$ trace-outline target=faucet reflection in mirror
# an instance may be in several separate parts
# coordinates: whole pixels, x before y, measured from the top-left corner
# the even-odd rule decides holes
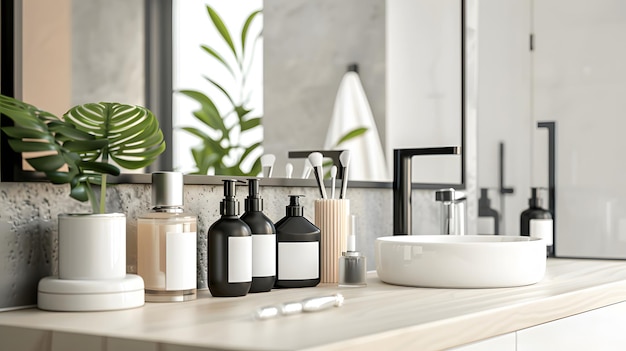
[[[412,229],[411,225],[412,221],[411,205],[412,199],[411,189],[412,181],[411,183],[412,173],[411,160],[413,156],[430,155],[460,155],[462,149],[457,146],[450,146],[446,147],[436,147],[408,149],[394,149],[394,163],[393,188],[393,235],[412,235]]]

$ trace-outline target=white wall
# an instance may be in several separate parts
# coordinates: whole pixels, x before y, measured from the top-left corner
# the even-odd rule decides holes
[[[112,101],[130,104],[145,105],[144,0],[72,0],[72,72],[71,76],[72,92],[72,106],[89,102]]]
[[[388,0],[386,4],[387,96],[386,147],[388,155],[392,155],[392,148],[412,148],[438,146],[461,146],[461,114],[462,108],[460,96],[461,90],[461,10],[460,1],[454,0],[441,1],[437,0],[417,1],[411,0]],[[460,156],[413,157],[413,182],[425,182],[460,183]],[[388,158],[389,169],[393,169],[393,158]]]
[[[531,178],[531,134],[534,127],[531,114],[531,52],[529,48],[529,36],[531,32],[531,0],[513,0],[509,1],[487,0],[479,0],[479,70],[478,83],[479,87],[478,102],[478,188],[489,188],[489,196],[492,202],[492,208],[497,210],[502,217],[499,234],[520,235],[520,213],[528,207],[528,198],[530,194]],[[499,142],[504,142],[504,186],[514,188],[514,193],[500,196],[499,191]],[[542,185],[547,186],[547,175],[546,180]]]

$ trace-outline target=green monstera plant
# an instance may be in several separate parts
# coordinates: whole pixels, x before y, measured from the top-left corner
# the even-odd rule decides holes
[[[136,169],[143,168],[153,163],[166,147],[158,121],[151,111],[143,107],[110,102],[90,103],[73,107],[60,118],[29,104],[8,96],[0,95],[0,112],[11,119],[15,125],[2,127],[2,131],[9,137],[8,143],[13,150],[20,153],[39,152],[36,156],[25,156],[28,163],[37,171],[43,172],[53,184],[70,184],[70,197],[80,201],[90,201],[94,213],[105,213],[106,175],[120,175],[120,169],[116,164],[127,169]],[[93,185],[99,185],[101,190],[100,201],[97,201]]]
[[[247,170],[242,169],[242,164],[248,157],[252,157],[256,149],[261,147],[261,142],[246,145],[240,137],[242,133],[251,131],[261,126],[261,116],[254,116],[249,105],[250,93],[247,80],[250,72],[250,64],[253,60],[256,45],[262,34],[257,32],[252,39],[249,35],[251,25],[261,12],[260,10],[252,12],[245,21],[241,30],[239,41],[235,41],[222,19],[214,9],[207,5],[207,13],[214,27],[230,50],[225,54],[221,54],[212,47],[207,45],[201,45],[202,49],[223,66],[229,73],[232,80],[227,84],[235,89],[230,92],[226,89],[227,85],[205,76],[208,83],[215,88],[218,95],[225,97],[229,105],[226,111],[221,111],[216,107],[215,97],[210,97],[202,92],[194,90],[183,90],[179,92],[198,102],[201,107],[192,114],[207,128],[183,127],[181,129],[201,139],[201,144],[191,150],[196,166],[195,174],[208,174],[209,170],[214,170],[215,174],[226,175],[255,176],[259,174],[261,170],[260,155],[251,161],[252,165],[251,169]]]

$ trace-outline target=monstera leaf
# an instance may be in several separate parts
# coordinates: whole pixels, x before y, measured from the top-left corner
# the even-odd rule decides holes
[[[95,162],[99,159],[107,164],[109,157],[117,164],[125,169],[137,169],[145,167],[153,163],[156,159],[165,149],[162,132],[159,127],[158,121],[151,111],[143,107],[112,103],[100,102],[102,103],[92,103],[76,106],[69,110],[64,116],[66,122],[79,130],[94,136],[94,140],[69,140],[63,145],[72,151],[79,153],[85,162]]]
[[[73,107],[61,119],[34,106],[0,94],[0,111],[13,121],[14,125],[1,128],[9,138],[8,143],[14,151],[22,153],[36,151],[45,153],[34,156],[25,156],[28,163],[36,170],[44,173],[51,182],[59,184],[69,183],[71,188],[70,196],[80,201],[90,201],[94,212],[103,213],[106,193],[106,175],[120,175],[118,165],[128,169],[136,169],[148,166],[165,150],[163,135],[156,118],[149,110],[143,107],[113,103],[90,103]],[[96,200],[95,194],[91,186],[95,184],[101,184],[100,204]]]
[[[36,170],[43,172],[47,175],[51,175],[50,179],[56,183],[65,183],[69,182],[56,177],[57,170],[66,163],[62,143],[56,140],[54,130],[60,128],[64,124],[62,120],[50,113],[39,109],[32,105],[0,94],[0,112],[9,117],[13,122],[15,126],[7,126],[2,128],[5,134],[9,137],[8,144],[14,151],[22,153],[29,152],[38,152],[37,156],[27,158],[27,162]]]

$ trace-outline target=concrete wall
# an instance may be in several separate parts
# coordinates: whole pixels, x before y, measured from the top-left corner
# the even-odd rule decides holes
[[[42,183],[0,183],[0,310],[12,306],[36,304],[36,286],[40,278],[56,273],[58,269],[58,251],[57,216],[61,213],[90,212],[88,205],[69,199],[69,187]],[[357,237],[358,249],[364,252],[368,258],[368,269],[375,269],[374,246],[375,237],[392,235],[392,189],[355,189],[348,189],[351,202],[351,213],[357,215],[359,232]],[[136,273],[136,217],[149,210],[151,193],[150,184],[121,184],[109,187],[107,208],[109,212],[124,212],[127,216],[127,271]],[[198,288],[206,288],[206,236],[209,226],[219,218],[219,203],[223,195],[222,186],[187,185],[185,197],[186,209],[199,217],[198,235]],[[318,196],[315,187],[298,188],[286,187],[262,187],[262,194],[265,205],[265,212],[273,221],[277,221],[284,216],[289,194],[304,194],[303,203],[306,218],[313,221],[314,216],[313,200]],[[413,204],[414,232],[424,234],[438,232],[439,206],[434,202],[432,191],[414,191]],[[242,203],[245,196],[245,187],[240,187],[238,197]]]

